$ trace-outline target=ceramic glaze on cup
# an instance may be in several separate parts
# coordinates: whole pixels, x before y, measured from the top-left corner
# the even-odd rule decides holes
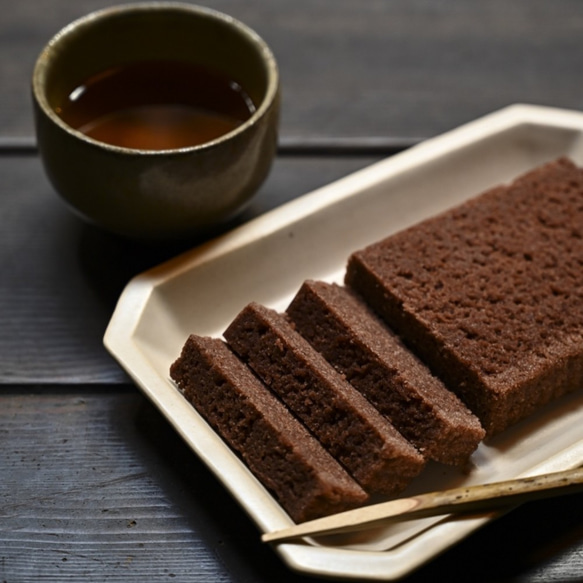
[[[91,14],[72,23],[53,37],[38,58],[33,75],[32,88],[38,146],[47,175],[56,190],[71,207],[85,218],[113,232],[139,238],[176,238],[199,234],[232,216],[243,208],[266,178],[275,155],[279,112],[279,83],[277,67],[270,49],[251,29],[231,17],[209,9],[178,3],[145,3],[118,6]],[[159,63],[180,67],[191,74],[201,71],[241,88],[251,105],[248,114],[197,143],[182,143],[149,147],[148,142],[108,143],[68,117],[63,108],[87,91],[89,81],[112,71],[145,69],[149,63],[156,63],[151,68],[154,79]],[[167,78],[161,85],[171,87]],[[218,101],[212,97],[206,105]],[[117,120],[111,127],[119,128]]]

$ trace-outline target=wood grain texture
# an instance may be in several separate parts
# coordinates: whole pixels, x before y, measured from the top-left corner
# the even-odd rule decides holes
[[[246,564],[239,555],[258,536],[241,511],[135,390],[74,392],[57,390],[39,393],[5,391],[0,395],[1,441],[0,465],[2,472],[0,483],[0,580],[10,583],[41,580],[130,581],[158,580],[189,581],[257,581],[256,565]],[[253,552],[261,561],[279,569],[274,557],[256,542]],[[242,545],[234,545],[237,533],[245,538]]]
[[[299,136],[398,136],[429,137],[514,102],[526,102],[580,109],[583,101],[578,75],[583,68],[583,51],[579,50],[583,31],[583,4],[577,0],[490,0],[486,2],[479,0],[338,0],[331,4],[324,0],[264,1],[208,0],[205,5],[231,14],[253,27],[271,46],[280,64],[283,93],[282,135]],[[113,4],[106,0],[19,0],[3,10],[0,25],[0,73],[3,89],[0,99],[0,135],[33,135],[33,125],[30,113],[29,80],[36,57],[49,38],[69,22],[89,12]]]
[[[0,582],[152,582],[298,583],[316,580],[292,573],[259,538],[259,533],[237,505],[103,349],[102,336],[120,290],[132,276],[196,243],[150,248],[99,232],[75,218],[54,194],[33,151],[34,135],[29,86],[33,66],[40,49],[62,26],[91,11],[114,4],[109,0],[21,0],[3,3],[0,18],[0,266]],[[239,222],[260,214],[312,189],[369,164],[389,145],[431,136],[517,101],[580,109],[583,105],[579,74],[583,68],[583,3],[577,0],[489,0],[338,0],[332,3],[321,0],[208,0],[205,5],[232,14],[257,30],[273,48],[281,68],[283,94],[282,144],[288,155],[277,160],[271,176]],[[410,583],[445,580],[454,583],[547,583],[583,581],[583,497],[530,504],[485,527],[403,581]],[[305,157],[326,151],[336,157]],[[350,157],[353,152],[366,152],[370,156]]]
[[[81,383],[124,382],[128,379],[102,346],[102,338],[120,293],[131,277],[197,244],[197,240],[165,245],[144,245],[104,233],[86,224],[72,214],[54,192],[45,177],[37,156],[0,156],[0,214],[2,221],[0,232],[0,263],[2,267],[2,284],[0,290],[0,383]],[[265,212],[289,200],[371,163],[375,160],[367,157],[315,158],[287,158],[277,160],[270,177],[245,212],[228,226],[233,226]]]
[[[150,403],[131,386],[93,387],[71,385],[67,390],[56,386],[39,389],[5,386],[0,391],[0,580],[9,583],[34,583],[38,581],[133,582],[153,581],[253,583],[264,582],[300,583],[314,580],[289,571],[259,538],[259,532],[206,468],[199,462]],[[579,496],[530,504],[491,524],[404,580],[408,583],[435,581],[490,583],[508,581],[527,583],[579,581],[583,570],[583,499]]]

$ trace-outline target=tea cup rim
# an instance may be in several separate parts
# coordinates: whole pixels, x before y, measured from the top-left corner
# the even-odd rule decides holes
[[[169,2],[148,1],[135,3],[115,5],[94,11],[80,17],[61,28],[47,43],[39,55],[34,66],[32,80],[32,88],[35,99],[46,115],[64,131],[90,145],[114,153],[129,155],[158,157],[163,156],[182,155],[186,153],[212,149],[246,131],[260,120],[269,110],[276,99],[279,91],[279,73],[275,56],[265,41],[251,28],[236,18],[215,9],[182,2]],[[97,19],[110,18],[122,13],[142,12],[150,10],[174,10],[206,15],[222,21],[238,30],[258,47],[267,71],[267,86],[264,97],[250,117],[237,127],[216,138],[200,144],[178,148],[155,150],[123,147],[93,139],[65,122],[49,104],[42,86],[42,79],[52,52],[62,39],[78,31],[80,27],[90,26]]]

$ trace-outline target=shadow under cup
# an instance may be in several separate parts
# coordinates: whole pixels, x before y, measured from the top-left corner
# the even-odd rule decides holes
[[[139,238],[176,238],[202,233],[240,211],[254,194],[268,174],[276,151],[279,110],[279,83],[277,67],[271,51],[255,33],[243,24],[221,13],[187,4],[146,3],[115,7],[91,14],[69,25],[51,40],[38,58],[33,75],[33,99],[38,146],[47,175],[56,190],[72,208],[86,219],[116,233]],[[112,68],[152,60],[185,61],[218,73],[238,83],[255,104],[255,112],[237,128],[205,144],[172,150],[142,150],[125,148],[97,141],[66,124],[56,112],[73,90],[95,75]]]

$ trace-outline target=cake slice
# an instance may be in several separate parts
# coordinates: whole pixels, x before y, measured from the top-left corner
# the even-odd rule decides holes
[[[295,327],[348,381],[371,401],[379,411],[389,419],[398,431],[420,450],[425,457],[448,464],[460,465],[465,463],[483,438],[485,433],[478,420],[454,394],[447,390],[441,381],[431,374],[427,367],[406,348],[395,334],[386,327],[354,293],[342,286],[315,281],[305,281],[286,311]]]
[[[228,348],[222,340],[191,335],[187,340],[178,359],[171,365],[171,376],[185,396],[208,422],[243,459],[251,471],[275,496],[294,521],[299,522],[338,512],[363,504],[369,498],[365,492],[287,409]]]
[[[478,417],[489,435],[495,434],[528,415],[552,399],[583,387],[583,171],[566,159],[559,159],[529,172],[508,185],[495,188],[447,212],[398,233],[355,253],[350,257],[345,280],[421,357],[446,384],[460,396]]]
[[[253,302],[243,309],[224,333],[229,344],[258,375],[304,423],[328,451],[339,460],[368,493],[393,494],[402,490],[423,468],[425,461],[418,451],[353,387],[302,337],[296,332],[282,314]]]

